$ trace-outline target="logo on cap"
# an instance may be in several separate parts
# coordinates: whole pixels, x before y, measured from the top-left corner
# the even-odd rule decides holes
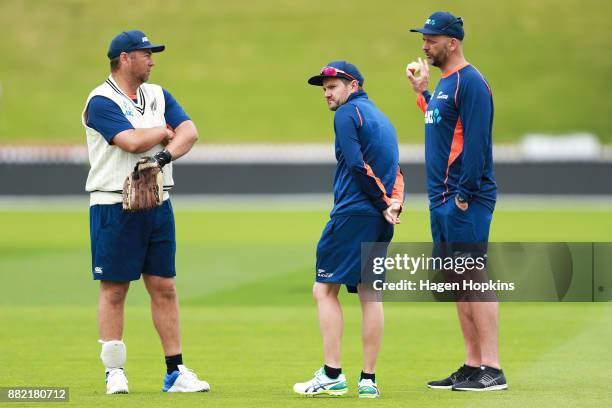
[[[456,17],[448,12],[435,12],[425,20],[424,27],[411,29],[410,32],[416,32],[428,35],[444,35],[458,39],[462,41],[465,35],[463,27],[463,19],[460,17]]]
[[[143,38],[142,36],[142,40],[143,44],[144,42],[148,42],[148,40],[149,42],[148,37],[144,36]]]

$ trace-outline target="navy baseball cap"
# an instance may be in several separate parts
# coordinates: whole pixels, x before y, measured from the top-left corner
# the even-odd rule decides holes
[[[332,61],[320,70],[320,74],[307,79],[309,84],[318,86],[322,86],[323,82],[323,78],[330,77],[338,77],[346,79],[350,81],[354,80],[358,81],[359,86],[363,86],[364,79],[360,72],[356,66],[346,61]]]
[[[463,40],[464,36],[463,21],[461,17],[457,17],[447,12],[435,12],[426,20],[423,28],[409,30],[412,32],[416,32],[428,35],[444,35],[458,39]]]
[[[109,59],[115,58],[123,52],[128,52],[145,49],[149,49],[153,52],[160,52],[165,49],[165,45],[155,45],[150,43],[148,38],[142,31],[136,30],[132,30],[128,31],[125,31],[119,34],[111,41],[107,55]]]

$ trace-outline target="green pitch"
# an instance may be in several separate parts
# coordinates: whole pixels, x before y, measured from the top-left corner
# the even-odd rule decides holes
[[[349,394],[340,398],[307,399],[293,394],[292,383],[306,380],[323,363],[314,303],[310,297],[315,245],[328,214],[324,212],[292,212],[186,211],[177,206],[179,292],[186,363],[212,384],[212,393],[192,395],[168,395],[161,393],[164,366],[160,343],[150,321],[147,297],[141,282],[134,283],[128,297],[125,337],[128,349],[127,371],[131,393],[127,395],[105,396],[103,372],[98,356],[96,317],[97,285],[90,279],[87,212],[62,212],[0,211],[0,268],[3,290],[0,299],[0,386],[70,386],[71,407],[119,406],[124,407],[160,406],[263,407],[357,406],[356,379],[360,369],[359,307],[356,298],[343,294],[345,308],[344,369],[349,379]],[[383,399],[371,402],[378,406],[458,407],[511,407],[608,406],[610,397],[612,316],[611,304],[572,303],[501,304],[501,353],[510,388],[507,392],[475,394],[428,390],[423,383],[452,371],[462,362],[462,345],[453,304],[425,303],[386,304],[386,331],[377,374]],[[499,211],[494,216],[492,240],[611,241],[612,211]],[[396,234],[396,241],[428,240],[427,212],[408,210]]]
[[[84,134],[79,117],[88,93],[108,75],[107,47],[112,37],[124,29],[141,28],[153,41],[165,43],[167,51],[154,57],[157,64],[150,81],[161,84],[173,93],[199,126],[202,142],[229,143],[245,142],[272,143],[327,142],[332,141],[332,117],[324,105],[321,90],[307,85],[305,80],[332,59],[347,59],[357,64],[366,78],[365,89],[396,126],[401,143],[422,143],[423,119],[404,73],[406,64],[422,55],[420,35],[407,32],[410,27],[421,26],[433,10],[449,10],[466,19],[466,55],[490,81],[495,99],[495,142],[516,142],[526,132],[563,133],[573,131],[592,131],[607,143],[612,143],[610,107],[612,103],[611,83],[607,79],[612,69],[612,39],[607,28],[612,15],[612,2],[599,0],[516,0],[509,2],[483,0],[451,1],[352,0],[348,6],[321,0],[235,0],[224,2],[213,0],[188,0],[170,3],[162,0],[149,0],[134,7],[121,0],[96,1],[88,0],[3,0],[0,4],[0,23],[3,39],[0,43],[0,144],[41,143],[84,143]],[[437,82],[437,71],[433,70],[431,83]]]

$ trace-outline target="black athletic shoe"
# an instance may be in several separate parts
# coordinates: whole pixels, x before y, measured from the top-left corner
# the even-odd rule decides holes
[[[486,366],[481,366],[480,370],[468,380],[463,382],[454,384],[451,389],[454,391],[487,391],[504,390],[508,388],[506,380],[502,370]]]
[[[478,367],[472,367],[464,365],[457,370],[448,377],[442,380],[428,382],[427,385],[429,388],[436,389],[451,389],[454,384],[460,383],[469,380],[472,375],[476,373],[480,370]]]

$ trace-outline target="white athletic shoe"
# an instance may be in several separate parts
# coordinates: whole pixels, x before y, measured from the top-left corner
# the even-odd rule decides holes
[[[376,383],[370,379],[361,379],[358,383],[358,388],[359,398],[380,398],[380,392],[378,387]]]
[[[106,394],[128,394],[128,381],[125,375],[124,370],[120,368],[112,369],[106,372],[106,387],[107,389]]]
[[[184,365],[178,365],[178,370],[177,370],[170,374],[166,374],[164,382],[163,392],[206,392],[210,391],[210,385],[205,381],[199,379],[195,373]]]
[[[330,379],[325,373],[323,367],[314,373],[314,378],[309,381],[302,383],[296,383],[293,388],[294,391],[299,394],[309,396],[313,396],[321,394],[327,394],[337,396],[345,394],[348,390],[345,374],[340,374],[338,378],[334,379]]]

